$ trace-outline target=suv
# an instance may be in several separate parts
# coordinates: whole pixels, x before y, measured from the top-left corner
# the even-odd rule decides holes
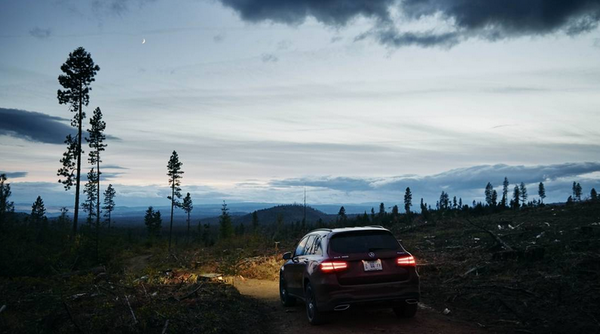
[[[398,317],[413,317],[417,310],[417,306],[420,296],[419,278],[414,257],[407,252],[389,230],[379,226],[324,229],[316,229],[305,235],[297,245],[295,251],[283,254],[284,264],[280,270],[280,299],[284,306],[293,306],[298,298],[305,301],[308,320],[311,324],[323,323],[326,312],[346,310],[352,306],[365,305],[391,307]]]

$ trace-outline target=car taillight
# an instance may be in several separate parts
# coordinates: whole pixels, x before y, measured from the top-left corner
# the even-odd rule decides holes
[[[401,257],[397,258],[397,262],[396,260],[398,266],[416,266],[416,264],[415,260],[413,256],[404,256],[406,257]]]
[[[341,261],[327,261],[320,264],[321,271],[326,272],[336,272],[345,270],[349,267],[348,266],[347,262]]]

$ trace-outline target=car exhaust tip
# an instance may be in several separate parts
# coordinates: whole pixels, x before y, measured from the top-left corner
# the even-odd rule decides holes
[[[347,310],[350,306],[351,305],[345,304],[341,304],[343,305],[338,305],[334,307],[334,311],[343,311]]]
[[[419,302],[415,299],[407,299],[405,302],[408,304],[416,304]]]

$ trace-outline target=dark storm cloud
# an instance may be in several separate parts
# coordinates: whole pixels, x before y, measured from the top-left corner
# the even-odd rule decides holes
[[[48,29],[44,29],[37,27],[35,27],[29,31],[29,34],[34,37],[40,39],[46,39],[50,37],[51,35],[51,31],[48,27]]]
[[[377,29],[361,34],[354,39],[357,40],[362,40],[368,37],[373,38],[381,44],[390,47],[398,47],[414,45],[424,47],[431,47],[435,46],[442,47],[450,47],[454,46],[460,42],[461,38],[460,34],[453,32],[439,34],[431,32],[408,32],[402,33],[393,28],[381,30]]]
[[[7,178],[8,179],[17,178],[21,178],[26,176],[27,174],[27,172],[12,172],[0,171],[0,175],[5,174],[5,175]]]
[[[0,135],[7,135],[32,141],[53,144],[62,144],[67,134],[71,133],[71,127],[62,122],[68,120],[58,117],[50,116],[42,113],[13,109],[0,108]]]
[[[514,37],[544,35],[561,31],[572,36],[596,29],[600,16],[600,0],[571,0],[567,1],[545,0],[512,0],[498,1],[476,0],[384,0],[377,1],[366,0],[219,0],[226,6],[233,8],[244,20],[252,22],[267,21],[295,25],[302,23],[307,17],[312,17],[323,24],[336,27],[345,26],[354,18],[363,17],[374,19],[373,29],[357,37],[358,41],[370,36],[385,46],[398,47],[413,45],[425,47],[437,46],[450,47],[470,38],[479,38],[492,41]],[[434,17],[448,25],[448,31],[397,31],[396,24],[404,21],[417,20]],[[393,16],[392,11],[400,14]]]
[[[313,17],[320,22],[329,25],[338,26],[342,26],[352,19],[358,16],[372,17],[381,20],[389,20],[389,7],[396,1],[390,0],[381,0],[377,1],[369,0],[220,0],[224,5],[232,8],[240,14],[241,18],[247,21],[258,22],[263,20],[295,25],[304,22],[307,17]]]

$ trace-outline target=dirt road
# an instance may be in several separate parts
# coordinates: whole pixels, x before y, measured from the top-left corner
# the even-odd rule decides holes
[[[244,280],[238,279],[234,283],[236,288],[243,294],[265,301],[268,306],[273,324],[273,330],[277,333],[305,334],[316,333],[334,333],[338,334],[361,333],[412,333],[431,334],[435,333],[446,334],[490,333],[476,325],[460,322],[431,310],[420,309],[415,318],[411,319],[398,319],[391,310],[374,310],[370,311],[360,310],[351,310],[333,313],[328,323],[320,326],[311,326],[306,320],[304,304],[299,301],[295,307],[285,308],[279,302],[278,282],[248,279]]]

